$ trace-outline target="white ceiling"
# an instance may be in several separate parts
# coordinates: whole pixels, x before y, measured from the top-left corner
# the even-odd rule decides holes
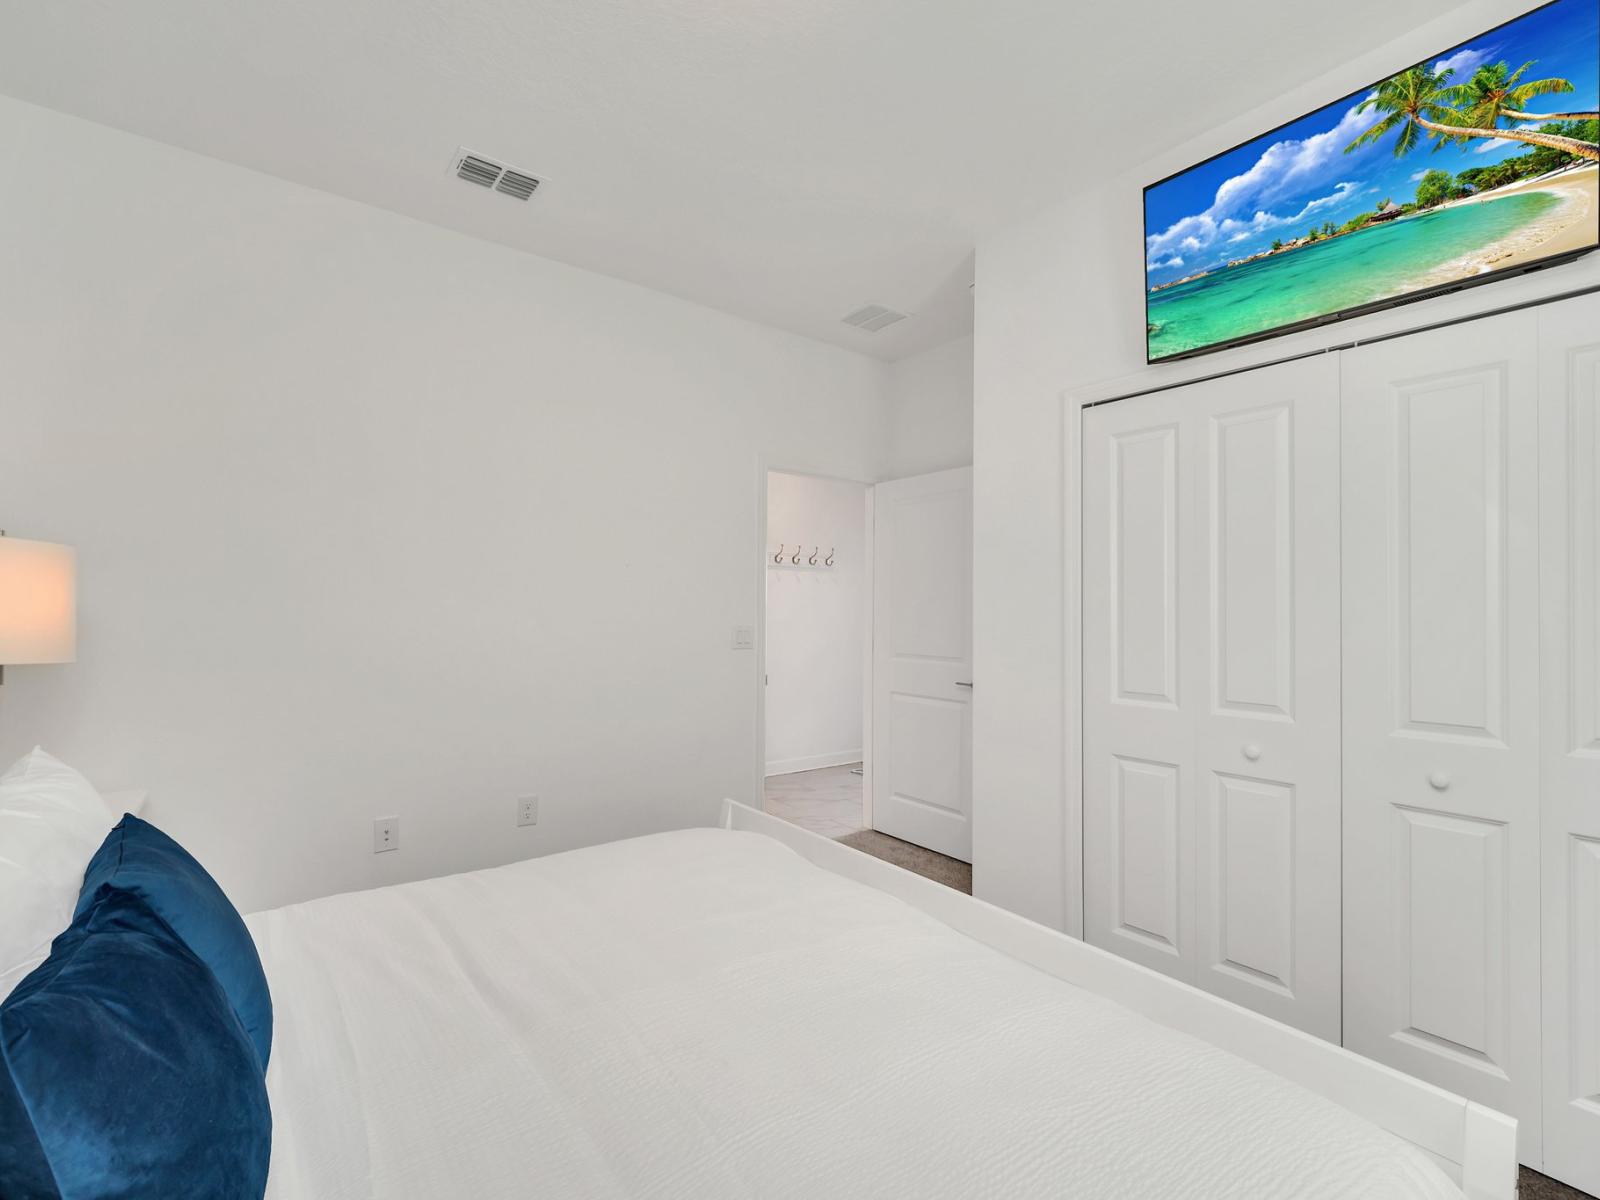
[[[45,0],[0,0],[0,92],[887,359],[897,358],[970,331],[972,254],[977,230],[1062,196],[1087,175],[1113,175],[1370,48],[1388,32],[1412,28],[1447,7],[1441,0],[1344,0],[1336,6],[1220,0],[744,0]],[[545,177],[548,186],[526,205],[455,180],[448,168],[458,144]],[[876,336],[840,325],[839,317],[869,301],[916,314]]]

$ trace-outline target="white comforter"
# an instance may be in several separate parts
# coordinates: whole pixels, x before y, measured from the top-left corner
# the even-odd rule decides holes
[[[278,1200],[637,1197],[1001,1197],[1168,1198],[1459,1197],[1461,1192],[1416,1149],[1294,1084],[1001,955],[888,896],[830,874],[759,834],[691,829],[466,874],[319,900],[250,917],[275,1000],[276,1032],[268,1080],[275,1125],[269,1197]]]

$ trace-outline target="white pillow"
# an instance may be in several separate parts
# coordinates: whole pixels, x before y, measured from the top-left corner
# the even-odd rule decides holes
[[[89,861],[119,819],[82,775],[36,747],[0,777],[0,1001],[49,954],[52,940],[69,926]]]

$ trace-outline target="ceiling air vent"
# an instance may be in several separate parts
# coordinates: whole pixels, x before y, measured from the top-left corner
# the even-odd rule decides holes
[[[512,170],[505,170],[496,186],[496,190],[523,200],[528,200],[541,183],[537,178]]]
[[[488,188],[524,201],[528,200],[541,185],[541,180],[525,172],[509,167],[459,147],[453,162],[453,172],[459,178],[476,185]]]
[[[856,327],[870,333],[875,333],[906,318],[908,314],[902,313],[877,304],[868,304],[842,317],[843,323]]]

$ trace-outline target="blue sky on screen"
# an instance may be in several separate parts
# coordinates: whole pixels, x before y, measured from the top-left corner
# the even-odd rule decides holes
[[[1414,198],[1417,180],[1430,168],[1451,172],[1494,163],[1525,151],[1521,143],[1486,139],[1433,151],[1431,139],[1399,160],[1392,155],[1396,133],[1347,155],[1343,149],[1385,114],[1354,111],[1368,90],[1341,99],[1282,128],[1148,190],[1144,195],[1148,284],[1168,282],[1268,248],[1275,238],[1289,241],[1330,220],[1336,225],[1388,198],[1402,204]],[[1563,77],[1574,85],[1574,92],[1537,97],[1527,107],[1536,113],[1594,109],[1600,89],[1600,4],[1595,0],[1559,0],[1430,60],[1454,68],[1451,84],[1465,82],[1480,64],[1505,61],[1512,71],[1528,60],[1537,60],[1523,80]]]

